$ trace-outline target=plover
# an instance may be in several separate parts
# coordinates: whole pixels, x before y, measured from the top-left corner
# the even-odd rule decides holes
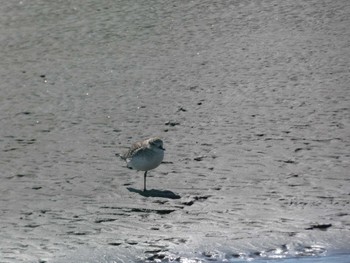
[[[124,160],[125,160],[129,169],[134,169],[140,171],[144,171],[144,191],[146,191],[146,179],[148,171],[154,169],[160,165],[164,157],[164,153],[165,149],[163,147],[163,142],[160,138],[156,137],[154,138],[146,139],[146,140],[134,143],[125,154],[119,156]]]

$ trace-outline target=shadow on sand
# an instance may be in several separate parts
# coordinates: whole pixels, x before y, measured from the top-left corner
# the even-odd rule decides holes
[[[131,192],[137,193],[145,197],[156,197],[172,199],[179,199],[182,197],[169,190],[155,190],[157,189],[147,190],[145,191],[133,188],[128,187],[127,189]]]

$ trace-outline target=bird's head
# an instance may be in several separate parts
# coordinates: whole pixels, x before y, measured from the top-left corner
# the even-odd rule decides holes
[[[163,147],[163,142],[160,138],[156,137],[157,138],[153,138],[149,139],[149,141],[150,147],[156,150],[166,151],[165,150]]]

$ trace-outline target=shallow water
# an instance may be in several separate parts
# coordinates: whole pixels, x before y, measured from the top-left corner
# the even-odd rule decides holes
[[[293,258],[277,260],[260,260],[255,262],[261,262],[272,263],[276,262],[277,263],[305,263],[338,263],[349,263],[350,261],[350,254],[349,254],[343,253],[345,254],[341,254],[326,256],[313,257],[297,258]]]
[[[123,252],[124,255],[115,255],[119,253],[108,251],[84,251],[83,255],[75,252],[74,256],[68,256],[56,261],[52,261],[55,263],[71,262],[80,263],[104,263],[141,262],[150,262],[166,263],[170,262],[193,263],[207,263],[211,262],[222,263],[226,262],[230,263],[245,263],[249,262],[264,263],[350,263],[350,252],[342,252],[324,253],[323,255],[303,256],[292,257],[287,255],[275,254],[277,255],[253,256],[244,256],[240,255],[240,257],[230,255],[230,253],[216,253],[214,257],[208,258],[208,255],[187,256],[175,255],[167,255],[163,254],[156,257],[142,259],[136,256],[128,255],[128,252]]]
[[[309,257],[288,258],[282,259],[261,259],[249,261],[234,261],[236,260],[230,261],[221,261],[224,262],[236,262],[243,263],[247,262],[266,263],[349,263],[350,261],[350,254],[338,254],[336,255],[325,256]]]

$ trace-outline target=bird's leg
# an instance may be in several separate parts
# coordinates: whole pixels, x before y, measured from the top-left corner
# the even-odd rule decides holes
[[[144,176],[144,190],[142,191],[146,192],[146,181],[147,171],[145,171]]]

